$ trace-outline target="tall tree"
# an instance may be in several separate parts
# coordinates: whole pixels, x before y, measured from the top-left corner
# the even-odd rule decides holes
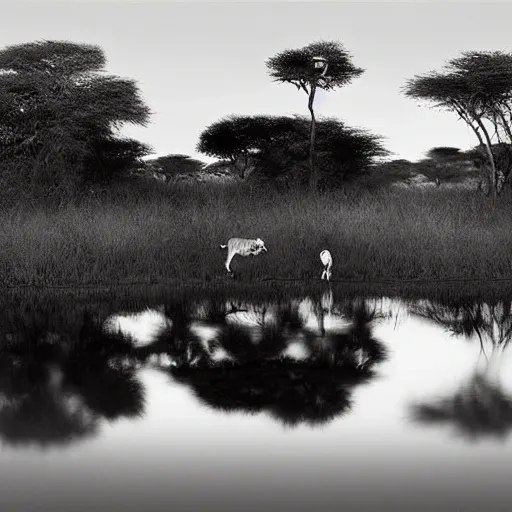
[[[322,190],[343,186],[347,181],[361,173],[381,157],[387,156],[389,153],[382,144],[382,138],[361,129],[354,129],[333,118],[324,118],[317,121],[316,128],[315,156],[317,168],[317,188]],[[258,156],[259,174],[270,181],[275,181],[287,185],[304,185],[310,183],[309,156],[310,145],[307,140],[308,129],[310,124],[306,118],[297,116],[294,120],[292,129],[285,130],[271,141],[264,144]]]
[[[346,85],[354,78],[362,74],[364,70],[356,67],[352,64],[350,55],[339,42],[331,41],[319,41],[298,49],[286,50],[267,60],[266,64],[272,77],[277,81],[290,83],[296,86],[298,90],[303,90],[308,96],[308,107],[311,117],[310,133],[309,166],[310,171],[309,186],[312,191],[317,190],[318,176],[314,160],[315,152],[316,121],[314,110],[314,100],[317,89],[330,90]]]
[[[78,44],[65,41],[40,41],[25,44],[10,46],[0,51],[0,152],[3,159],[19,163],[18,170],[24,173],[18,179],[26,180],[29,188],[49,191],[53,189],[74,193],[83,182],[93,176],[87,174],[95,160],[104,162],[117,152],[126,155],[126,148],[130,146],[134,155],[148,154],[149,149],[143,145],[134,148],[135,141],[130,142],[115,138],[119,128],[126,123],[146,125],[149,119],[150,111],[141,98],[135,81],[107,75],[103,73],[106,60],[102,49],[94,45]],[[106,158],[100,152],[107,149],[110,156]],[[7,165],[3,172],[9,172]]]
[[[471,52],[462,52],[462,56],[451,60],[445,66],[443,72],[432,72],[415,77],[407,82],[405,93],[408,97],[430,101],[437,107],[455,112],[473,131],[479,142],[479,148],[486,162],[485,169],[486,191],[494,196],[499,194],[505,182],[510,179],[512,168],[504,165],[509,159],[500,159],[498,153],[502,153],[503,144],[508,145],[512,144],[512,55],[497,51],[493,52]]]
[[[231,116],[212,124],[202,132],[197,149],[207,155],[230,160],[232,164],[246,169],[250,159],[255,166],[257,175],[265,181],[284,184],[301,185],[309,179],[307,165],[309,146],[307,138],[310,122],[305,116]],[[381,143],[381,137],[369,133],[363,130],[357,130],[347,127],[340,121],[331,117],[317,121],[316,156],[321,169],[317,177],[319,187],[339,186],[348,176],[356,174],[373,162],[377,158],[389,154]]]

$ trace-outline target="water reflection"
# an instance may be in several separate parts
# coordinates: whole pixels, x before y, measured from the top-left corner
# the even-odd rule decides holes
[[[210,358],[207,369],[198,364],[196,369],[189,367],[171,367],[170,372],[177,381],[191,387],[197,397],[210,407],[227,411],[240,411],[253,414],[265,411],[283,424],[291,426],[302,423],[322,424],[348,411],[351,405],[351,391],[354,386],[371,379],[374,365],[384,359],[384,349],[378,341],[372,338],[369,323],[374,317],[363,301],[342,305],[346,311],[345,322],[348,326],[344,331],[334,328],[326,330],[322,303],[297,301],[256,306],[244,305],[245,322],[227,322],[214,339],[209,342],[208,350],[222,350],[227,356],[214,364]],[[308,327],[309,315],[301,314],[301,305],[316,314],[319,325],[317,331]]]
[[[512,444],[509,436],[512,387],[509,345],[510,308],[508,303],[408,301],[391,298],[349,298],[339,289],[326,286],[321,291],[290,295],[276,291],[271,296],[221,292],[206,296],[188,290],[122,300],[110,293],[101,302],[48,300],[5,303],[0,320],[0,509],[12,511],[37,510],[170,510],[312,510],[321,502],[330,509],[371,510],[489,510],[490,503],[501,503],[506,511],[511,496],[507,472]],[[466,437],[456,443],[440,429],[448,425]],[[474,444],[465,440],[484,438],[500,441]]]
[[[4,336],[5,341],[0,352],[0,438],[8,445],[62,446],[83,438],[90,438],[98,433],[101,420],[110,420],[141,415],[144,407],[144,392],[136,377],[134,369],[118,368],[109,358],[111,351],[129,351],[130,345],[123,339],[115,336],[106,336],[87,313],[83,315],[80,325],[74,325],[72,329],[59,332],[49,331],[48,327],[59,328],[52,321],[52,310],[45,315],[39,307],[36,313],[13,317]]]
[[[295,299],[255,302],[209,299],[165,303],[159,308],[161,317],[156,323],[167,326],[145,342],[132,336],[132,359],[147,360],[151,355],[166,356],[169,366],[160,368],[169,373],[173,381],[191,387],[196,397],[208,406],[225,411],[241,411],[249,413],[265,412],[287,425],[324,423],[349,410],[351,390],[355,385],[369,380],[373,375],[373,366],[384,359],[384,349],[378,341],[372,338],[369,323],[377,317],[363,300],[334,303],[332,291],[328,289],[318,296]],[[107,332],[116,332],[110,319],[105,323]]]
[[[324,423],[350,410],[352,388],[373,378],[375,364],[384,360],[385,352],[381,344],[372,337],[370,324],[377,316],[364,300],[336,302],[329,288],[323,294],[285,300],[259,301],[220,300],[215,297],[198,300],[183,298],[172,300],[148,310],[128,313],[101,314],[92,308],[86,308],[70,322],[59,317],[59,312],[40,303],[18,311],[12,310],[2,321],[4,341],[0,354],[0,438],[9,445],[31,444],[42,447],[63,445],[97,435],[102,423],[144,416],[145,391],[137,375],[139,367],[150,365],[167,374],[173,382],[189,387],[203,404],[222,411],[266,412],[282,423],[288,425]]]
[[[89,437],[97,432],[97,424],[94,418],[84,406],[79,396],[68,392],[63,385],[63,374],[57,366],[37,363],[33,361],[14,359],[3,353],[0,357],[0,370],[1,374],[0,389],[2,404],[0,411],[0,437],[6,444],[15,445],[35,444],[44,447],[50,445],[64,445],[84,437]]]
[[[503,356],[512,336],[512,314],[510,301],[501,301],[494,303],[481,303],[449,305],[435,303],[431,301],[424,301],[410,308],[413,313],[441,325],[455,336],[479,342],[480,350],[473,371],[459,387],[449,395],[437,398],[429,402],[415,404],[412,409],[414,419],[423,424],[451,424],[458,434],[470,440],[475,440],[487,437],[505,439],[512,429],[512,397],[502,384],[501,367]]]
[[[61,446],[97,435],[103,423],[144,417],[147,394],[138,374],[141,367],[151,367],[169,377],[169,394],[176,384],[189,388],[197,400],[207,407],[218,411],[268,415],[281,424],[288,426],[325,424],[348,413],[352,408],[354,388],[374,380],[379,363],[386,361],[387,351],[373,333],[375,324],[389,317],[389,309],[382,300],[337,297],[329,287],[320,293],[268,300],[247,300],[214,296],[201,298],[182,296],[145,309],[128,312],[99,310],[90,305],[66,320],[62,312],[39,303],[22,310],[8,312],[0,322],[4,340],[0,355],[0,438],[9,445]],[[470,376],[452,393],[428,401],[423,398],[411,408],[414,420],[422,424],[449,423],[460,433],[471,438],[506,435],[512,428],[512,399],[501,383],[500,366],[502,355],[512,336],[511,302],[448,304],[424,300],[406,304],[409,313],[440,325],[457,337],[463,337],[479,344],[481,351]]]

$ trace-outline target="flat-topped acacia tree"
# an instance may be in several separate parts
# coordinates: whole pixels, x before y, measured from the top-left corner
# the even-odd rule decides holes
[[[503,148],[509,148],[512,143],[512,55],[497,51],[491,52],[481,52],[471,51],[462,53],[461,57],[450,60],[444,68],[444,72],[431,72],[414,78],[408,81],[404,89],[405,95],[411,98],[424,100],[434,103],[434,106],[454,112],[470,127],[478,139],[480,151],[485,164],[487,187],[487,192],[495,196],[499,194],[504,184],[510,179],[512,168],[507,162],[511,159],[503,158]]]
[[[229,160],[233,168],[237,169],[240,177],[244,178],[251,157],[259,153],[263,145],[270,142],[284,132],[292,130],[296,122],[293,118],[285,116],[277,116],[259,115],[253,116],[231,115],[209,125],[201,134],[196,149],[200,152],[209,156]]]
[[[308,169],[301,170],[309,152],[308,133],[311,121],[305,116],[280,116],[258,115],[251,116],[231,115],[210,125],[201,134],[196,150],[209,156],[229,160],[242,179],[251,162],[257,168],[259,176],[275,184],[284,179],[287,183],[302,184],[308,180]],[[318,178],[318,188],[327,188],[344,181],[346,177],[356,174],[379,157],[387,156],[388,152],[381,143],[382,138],[363,130],[350,128],[341,121],[333,118],[324,118],[316,122],[316,157],[321,167]]]
[[[267,60],[266,64],[270,74],[277,81],[290,83],[296,86],[298,90],[303,90],[308,96],[308,108],[311,114],[309,164],[310,171],[309,182],[310,190],[316,191],[318,183],[318,175],[314,160],[314,153],[316,130],[316,121],[314,111],[314,100],[317,89],[330,90],[346,85],[354,78],[362,74],[364,70],[353,65],[350,54],[345,50],[341,43],[334,41],[319,41],[298,49],[291,49],[285,50]]]

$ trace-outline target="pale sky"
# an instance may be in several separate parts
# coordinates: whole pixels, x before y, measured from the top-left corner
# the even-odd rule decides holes
[[[419,106],[400,92],[407,79],[437,69],[464,50],[493,50],[512,51],[511,25],[512,3],[504,2],[275,2],[223,2],[107,1],[15,2],[0,0],[0,47],[43,39],[62,40],[99,45],[105,50],[108,73],[135,79],[146,102],[154,113],[148,127],[125,127],[123,134],[151,144],[157,156],[180,153],[211,161],[194,150],[200,134],[209,124],[231,114],[307,115],[307,96],[292,85],[272,82],[265,65],[265,60],[283,50],[300,47],[319,40],[338,40],[352,55],[354,64],[366,72],[346,87],[316,96],[316,115],[339,118],[350,126],[364,128],[386,137],[385,145],[398,158],[417,159],[434,146],[455,146],[464,150],[476,144],[474,137],[456,115]]]

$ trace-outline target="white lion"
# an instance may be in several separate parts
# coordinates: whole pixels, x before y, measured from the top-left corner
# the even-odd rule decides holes
[[[267,252],[264,242],[260,238],[256,239],[231,238],[226,245],[219,245],[223,249],[228,248],[228,253],[225,265],[226,268],[231,274],[230,263],[233,257],[238,254],[244,257],[251,255],[258,255],[263,251]]]
[[[320,254],[320,258],[322,263],[324,267],[321,277],[323,281],[324,277],[329,281],[332,274],[332,262],[333,264],[332,256],[329,250],[323,250]]]

